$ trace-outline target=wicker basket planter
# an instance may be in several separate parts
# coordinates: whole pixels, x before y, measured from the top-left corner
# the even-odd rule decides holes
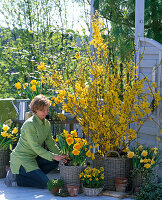
[[[65,185],[70,184],[80,185],[80,173],[84,170],[85,166],[67,166],[62,163],[59,164],[60,174],[60,178],[63,180]]]
[[[87,196],[95,196],[99,195],[102,190],[104,189],[102,188],[89,188],[83,187],[83,193]]]
[[[132,168],[131,159],[127,158],[121,158],[118,152],[114,152],[119,156],[117,157],[104,157],[106,158],[100,157],[96,158],[93,162],[93,167],[97,168],[102,167],[104,167],[104,189],[111,190],[111,191],[115,191],[116,190],[115,185],[115,178],[118,177],[124,177],[128,178],[129,177],[131,168]],[[113,152],[115,151],[110,151]],[[110,153],[109,151],[108,153]]]
[[[9,165],[10,153],[10,151],[9,150],[5,150],[1,148],[0,149],[0,178],[2,178],[6,177],[6,172],[7,174],[6,169],[6,165]]]

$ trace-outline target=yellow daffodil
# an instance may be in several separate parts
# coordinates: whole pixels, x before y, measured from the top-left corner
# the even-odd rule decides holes
[[[69,146],[74,143],[74,141],[73,137],[68,137],[66,140],[66,141]]]
[[[141,144],[138,148],[141,152],[143,148],[143,147]]]
[[[22,83],[19,82],[15,83],[16,90],[17,89],[21,89],[21,84]]]
[[[77,149],[75,149],[71,152],[75,155],[79,155],[80,151]]]
[[[134,152],[129,151],[127,154],[128,158],[133,158],[134,154]]]
[[[1,136],[3,137],[7,137],[8,135],[8,133],[4,131],[5,132],[1,132]]]
[[[3,125],[3,130],[7,132],[9,130],[9,126],[7,125]]]
[[[148,163],[143,166],[148,169],[148,167],[149,169],[151,165]]]
[[[142,156],[146,157],[148,154],[149,153],[145,150],[143,150],[141,154],[141,156]]]
[[[15,127],[12,131],[13,134],[16,134],[18,131],[19,130]]]
[[[32,85],[31,89],[33,90],[31,91],[36,91],[36,85]]]

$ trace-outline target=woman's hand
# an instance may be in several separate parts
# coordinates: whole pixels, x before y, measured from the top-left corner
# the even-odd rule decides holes
[[[53,160],[59,161],[62,160],[65,164],[67,162],[68,156],[66,155],[55,155],[53,158]]]

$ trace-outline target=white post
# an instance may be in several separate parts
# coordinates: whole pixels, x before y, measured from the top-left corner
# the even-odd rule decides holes
[[[138,50],[138,37],[144,37],[144,16],[145,0],[135,0],[135,38],[136,50]]]

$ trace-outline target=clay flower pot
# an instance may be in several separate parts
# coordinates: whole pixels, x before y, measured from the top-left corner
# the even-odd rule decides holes
[[[54,186],[54,187],[51,191],[52,194],[56,194],[54,193],[59,192],[60,187],[56,186]]]
[[[77,196],[79,191],[79,187],[81,187],[77,184],[67,184],[67,189],[70,196],[73,197]]]
[[[128,180],[127,178],[123,177],[116,177],[115,180],[115,187],[117,192],[125,192]]]

